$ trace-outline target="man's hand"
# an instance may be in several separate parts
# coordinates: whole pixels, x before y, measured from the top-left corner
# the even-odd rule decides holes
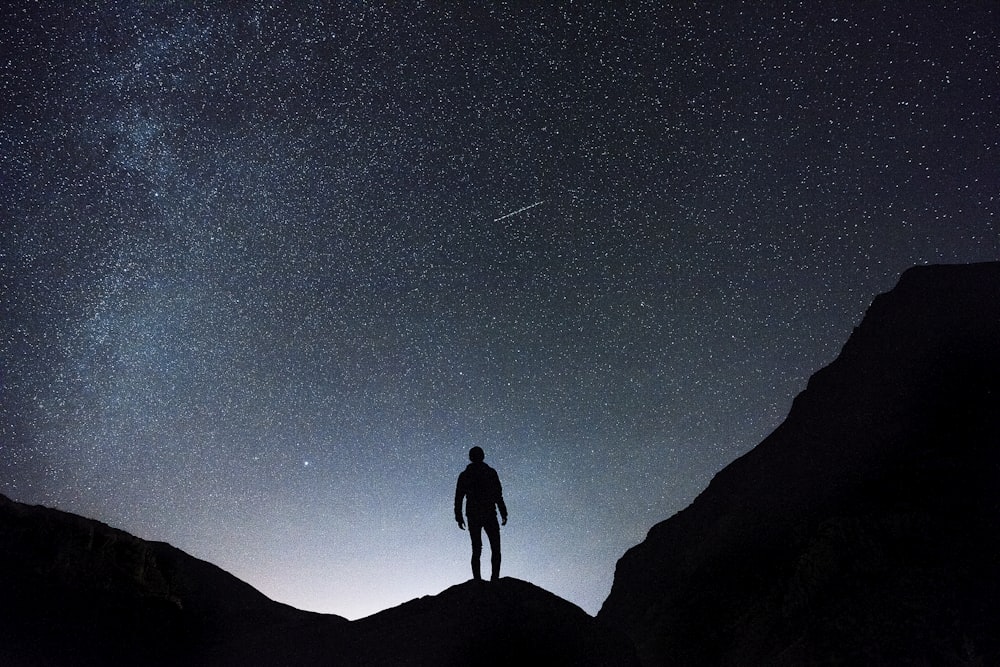
[[[507,517],[505,516],[503,517],[502,518],[501,525],[504,525],[504,527],[507,523]]]
[[[465,530],[465,524],[463,520],[460,519],[456,522],[458,523],[458,527],[462,530]]]

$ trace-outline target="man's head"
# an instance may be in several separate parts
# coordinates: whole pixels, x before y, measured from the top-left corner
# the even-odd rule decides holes
[[[484,459],[484,453],[483,449],[478,446],[475,446],[469,450],[469,457],[470,461],[475,462],[482,462]]]

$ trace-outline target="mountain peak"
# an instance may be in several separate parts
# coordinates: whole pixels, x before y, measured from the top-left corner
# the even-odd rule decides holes
[[[611,632],[575,605],[533,584],[514,578],[502,578],[496,582],[470,581],[450,587],[438,595],[419,598],[353,623],[356,640],[369,647],[364,654],[367,664],[389,664],[393,658],[393,647],[378,644],[380,637],[390,636],[411,648],[412,664],[443,665],[499,665],[522,664],[614,666],[635,664],[632,649],[625,637]]]

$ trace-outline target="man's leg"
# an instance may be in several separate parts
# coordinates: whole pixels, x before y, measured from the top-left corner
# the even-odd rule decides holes
[[[491,520],[485,521],[482,527],[486,532],[490,544],[491,552],[491,563],[492,569],[491,576],[491,580],[496,581],[499,577],[501,558],[500,527],[495,515]]]
[[[469,518],[468,523],[468,527],[472,543],[472,555],[471,562],[473,577],[476,580],[481,580],[480,560],[482,548],[482,524]]]

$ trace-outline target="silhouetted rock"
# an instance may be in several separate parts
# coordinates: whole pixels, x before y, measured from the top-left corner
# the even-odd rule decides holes
[[[20,504],[0,495],[0,634],[0,665],[44,665],[193,664],[197,658],[228,654],[231,644],[240,645],[256,631],[281,629],[307,623],[347,624],[346,618],[308,613],[274,602],[244,582],[165,543],[148,542],[93,520],[49,508]]]
[[[624,636],[606,629],[577,606],[527,582],[511,578],[502,578],[496,582],[472,581],[452,587],[436,596],[421,598],[352,623],[353,640],[358,648],[349,665],[527,665],[612,667],[638,664],[631,646]]]
[[[878,664],[945,665],[1000,664],[1000,402],[1000,263],[923,267],[907,270],[895,289],[877,298],[835,361],[812,377],[806,390],[797,397],[785,422],[757,447],[724,469],[689,507],[654,527],[642,543],[628,551],[618,562],[613,588],[598,617],[630,634],[645,665],[741,665]]]
[[[101,523],[61,511],[18,503],[0,495],[0,666],[152,665],[288,667],[330,665],[496,665],[541,663],[548,665],[637,665],[633,649],[624,635],[606,629],[576,606],[526,582],[506,578],[493,583],[469,582],[354,622],[339,617],[305,612],[270,600],[255,589],[218,568],[163,543],[148,542]]]

